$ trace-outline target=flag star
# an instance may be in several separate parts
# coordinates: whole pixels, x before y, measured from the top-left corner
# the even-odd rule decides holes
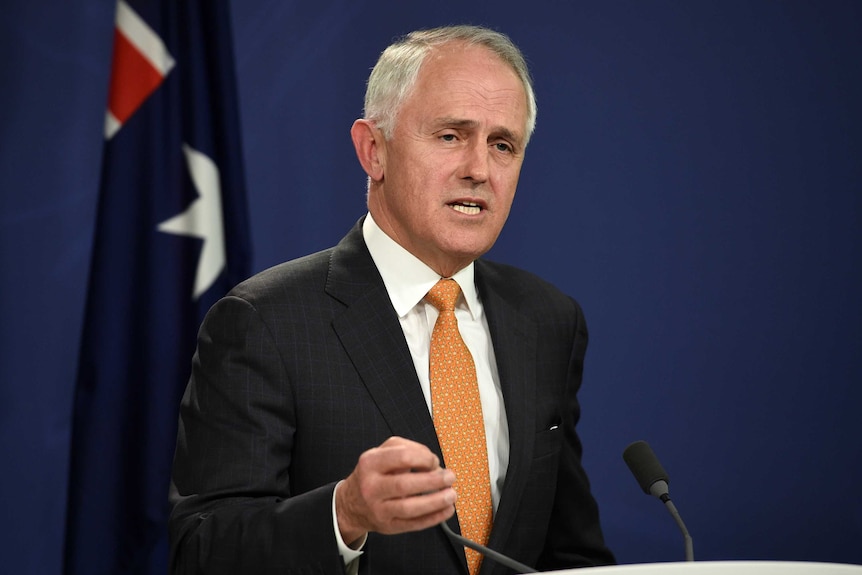
[[[198,193],[198,198],[193,201],[185,211],[159,224],[157,230],[166,233],[203,239],[203,246],[197,266],[194,289],[194,300],[198,299],[215,281],[226,265],[226,256],[223,225],[220,180],[218,168],[208,156],[184,144],[183,148],[192,180]]]

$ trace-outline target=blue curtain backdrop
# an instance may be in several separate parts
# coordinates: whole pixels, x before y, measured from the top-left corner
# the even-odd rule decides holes
[[[332,0],[313,2],[232,1],[231,7],[254,271],[335,243],[364,210],[364,176],[353,155],[348,128],[361,111],[365,77],[389,39],[415,28],[454,22],[483,23],[507,32],[521,45],[533,67],[539,104],[538,122],[508,226],[490,256],[538,272],[580,300],[590,326],[581,431],[608,541],[625,563],[681,560],[683,540],[660,503],[642,494],[620,457],[631,440],[649,440],[671,476],[671,492],[692,533],[697,559],[785,559],[862,563],[862,235],[862,4],[853,0],[696,0],[577,0],[570,2],[399,2]],[[114,1],[4,3],[0,26],[0,168],[0,494],[7,522],[0,541],[4,573],[62,574],[74,392],[95,230],[103,147],[102,130],[111,59]]]

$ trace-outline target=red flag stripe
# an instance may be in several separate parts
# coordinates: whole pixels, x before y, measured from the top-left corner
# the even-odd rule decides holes
[[[164,77],[128,40],[119,30],[115,30],[114,51],[108,107],[113,116],[122,124],[128,119],[141,104],[161,83]]]
[[[105,136],[110,139],[162,82],[174,65],[174,60],[159,36],[122,0],[118,2],[111,78]]]

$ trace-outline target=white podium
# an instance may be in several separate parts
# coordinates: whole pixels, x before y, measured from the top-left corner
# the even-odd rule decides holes
[[[545,573],[557,575],[721,575],[862,575],[862,565],[836,563],[792,561],[695,561],[693,562],[678,562],[635,564],[554,571]]]

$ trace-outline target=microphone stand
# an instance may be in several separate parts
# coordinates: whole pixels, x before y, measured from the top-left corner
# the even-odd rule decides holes
[[[448,537],[471,549],[478,552],[486,557],[495,561],[519,573],[539,573],[534,569],[529,567],[515,560],[484,546],[465,538],[451,530],[445,521],[439,524]]]
[[[685,551],[685,561],[694,561],[693,541],[681,517],[667,492],[659,497],[664,503],[676,522],[684,537]]]

